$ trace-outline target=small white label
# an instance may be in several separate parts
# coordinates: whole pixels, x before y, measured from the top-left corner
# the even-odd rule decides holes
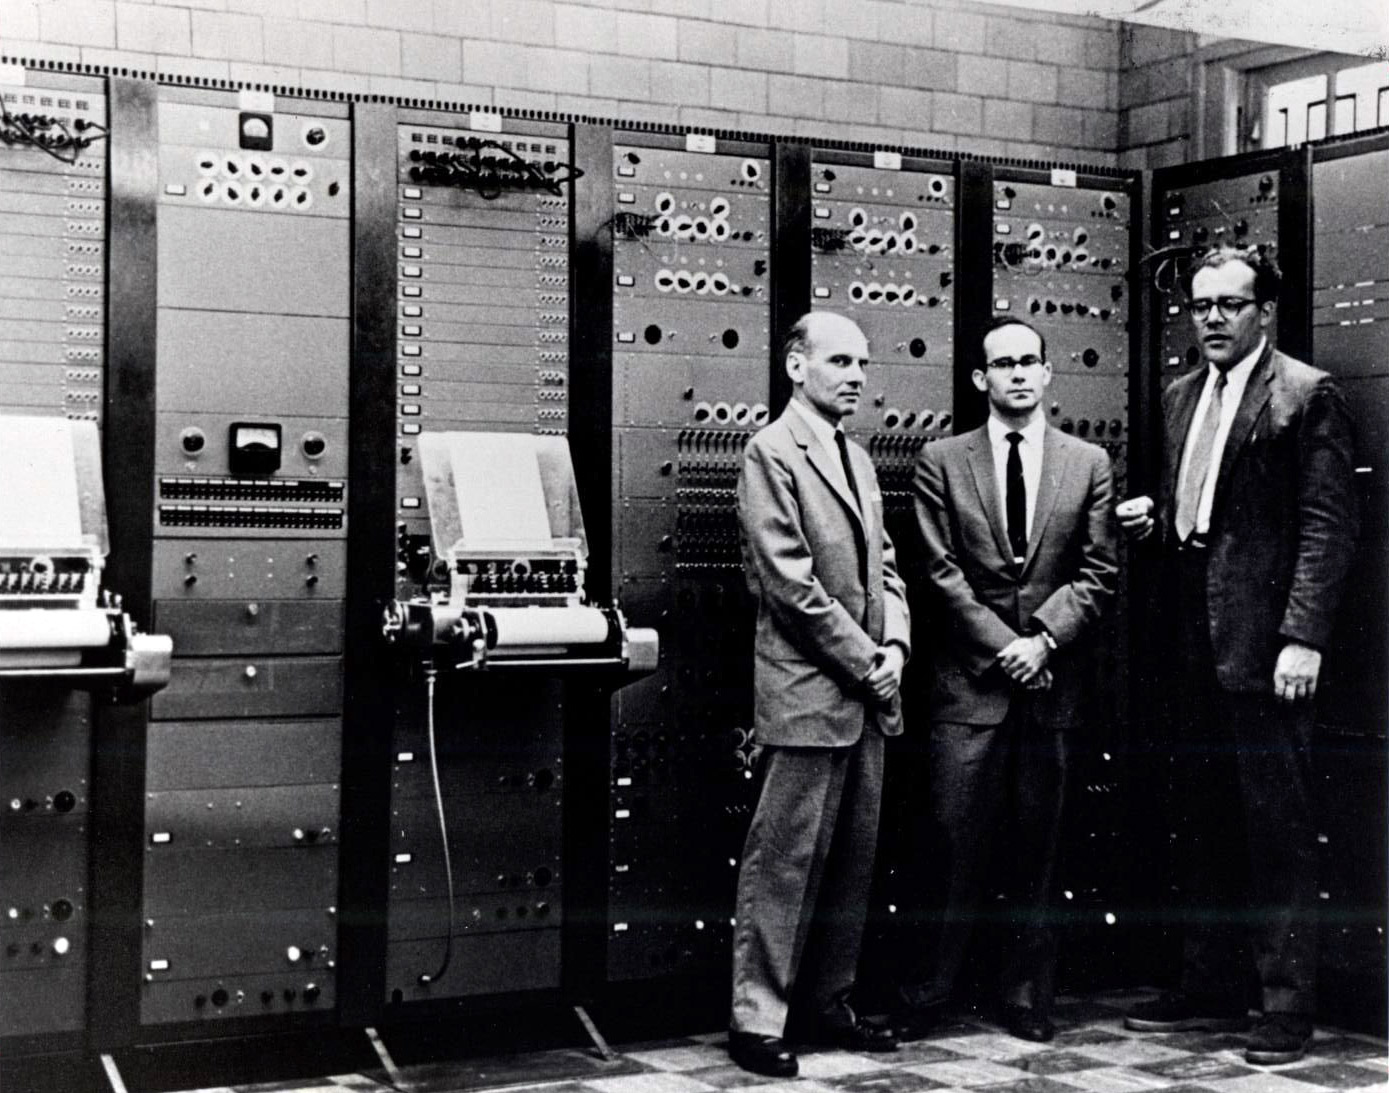
[[[829,219],[831,215],[831,210],[827,207],[819,207],[817,206],[814,211],[815,218],[824,219]]]
[[[273,113],[275,109],[275,97],[273,92],[244,89],[238,93],[238,103],[240,111],[262,113]]]
[[[165,194],[173,196],[185,196],[187,192],[186,185],[178,183],[170,183],[166,185]]]
[[[402,414],[406,416],[419,416],[421,412],[421,407],[417,404],[403,403],[400,408]]]
[[[686,135],[686,150],[690,152],[712,154],[716,153],[716,140],[712,135],[691,133]]]
[[[422,374],[422,366],[415,364],[406,364],[401,366],[401,374],[408,377],[419,376]]]
[[[409,259],[422,259],[422,248],[417,246],[407,246],[402,248],[402,257]]]
[[[827,194],[832,192],[831,184],[827,182],[816,182],[814,185],[814,192],[822,194]]]
[[[1171,229],[1168,234],[1169,241],[1179,241],[1181,238],[1181,231],[1178,229]]]
[[[620,777],[616,780],[616,784],[620,787],[631,786],[633,780],[629,777]],[[625,867],[618,866],[619,871],[623,871]]]
[[[626,864],[619,864],[614,867],[614,873],[623,874],[629,872],[630,866]]]
[[[1011,225],[1005,222],[996,223],[996,234],[1005,235],[1011,234]]]
[[[879,169],[899,171],[902,165],[901,153],[877,149],[874,153],[874,166]]]
[[[996,208],[1000,210],[1009,210],[1012,206],[1011,199],[1004,197],[996,200]]]
[[[402,214],[405,219],[422,219],[422,210],[417,207],[407,207],[402,208]]]
[[[1007,298],[997,298],[994,303],[994,311],[1007,311],[1011,310],[1011,301]]]
[[[618,204],[634,204],[636,200],[635,194],[631,192],[624,192],[620,191],[617,196]]]
[[[154,832],[151,837],[151,842],[156,845],[167,844],[171,842],[171,834],[167,832]]]
[[[407,356],[420,356],[422,351],[420,345],[416,344],[402,344],[401,349],[402,355]]]
[[[618,275],[617,280],[618,287],[634,287],[635,283],[635,278],[631,275]]]
[[[422,199],[423,194],[421,189],[417,187],[405,187],[403,191],[404,198],[411,200],[418,200]]]
[[[617,173],[619,177],[632,178],[636,176],[636,168],[628,165],[620,165],[617,169]]]
[[[0,84],[22,86],[26,85],[26,71],[23,66],[9,63],[0,64]]]
[[[469,114],[469,125],[473,130],[497,133],[502,130],[502,120],[501,115],[488,112],[474,111]]]
[[[1075,170],[1062,168],[1053,168],[1050,173],[1051,175],[1051,184],[1055,186],[1069,187],[1074,188],[1077,184],[1077,175]]]
[[[817,286],[813,290],[814,297],[818,299],[827,299],[831,297],[831,292],[830,288]]]
[[[618,332],[617,337],[617,341],[620,343],[635,343],[635,334],[632,332]]]
[[[402,335],[406,337],[422,337],[422,327],[418,325],[407,325],[402,326],[401,331]]]
[[[624,922],[618,922],[620,923],[615,923],[613,927],[614,933],[620,933],[628,931],[628,924]]]
[[[422,307],[419,305],[402,305],[402,316],[409,318],[417,318],[422,317]]]
[[[621,820],[630,818],[630,810],[626,809],[616,809],[614,813],[615,819]]]
[[[149,968],[151,972],[158,972],[167,971],[170,967],[168,959],[156,959],[150,961]]]
[[[412,855],[409,853],[399,853],[394,856],[394,863],[399,865],[408,864],[412,861]]]
[[[422,427],[419,423],[406,423],[402,425],[402,435],[420,435]]]
[[[397,754],[397,762],[404,763],[409,762],[413,762],[415,757],[413,752],[409,751],[404,751]]]
[[[404,238],[418,239],[422,237],[422,229],[414,226],[403,227],[402,234]]]

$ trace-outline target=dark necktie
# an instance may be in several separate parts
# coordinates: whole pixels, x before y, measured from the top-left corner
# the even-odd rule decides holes
[[[1211,397],[1195,438],[1179,488],[1175,520],[1175,526],[1179,541],[1185,542],[1195,529],[1201,496],[1209,470],[1215,438],[1221,414],[1223,390],[1227,382],[1226,372],[1218,371]]]
[[[845,435],[842,431],[837,429],[835,433],[835,438],[848,487],[858,508],[862,512],[861,502],[852,470]]]
[[[1010,446],[1006,467],[1006,500],[1005,504],[1008,538],[1015,562],[1025,558],[1027,550],[1026,507],[1026,492],[1019,446],[1023,438],[1021,433],[1013,431],[1005,434]]]

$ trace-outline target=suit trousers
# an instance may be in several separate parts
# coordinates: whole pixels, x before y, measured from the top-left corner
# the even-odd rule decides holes
[[[878,831],[885,737],[868,725],[857,743],[843,748],[805,748],[768,746],[763,750],[761,795],[747,835],[739,876],[733,944],[732,1030],[783,1037],[792,1003],[813,1024],[841,1025],[854,1019],[847,1000],[855,981],[865,923]]]
[[[1033,713],[1031,696],[1017,690],[1004,721],[993,726],[938,722],[931,726],[927,759],[929,765],[926,801],[931,823],[917,871],[933,870],[942,880],[943,890],[935,902],[940,918],[929,931],[913,979],[900,987],[901,1000],[913,1009],[934,1008],[949,1001],[975,928],[985,910],[988,884],[998,870],[1005,877],[1009,899],[1000,925],[1006,934],[1002,988],[1003,1001],[1048,1013],[1052,1002],[1057,949],[1054,898],[1068,760],[1067,732],[1039,724]]]
[[[1223,689],[1217,681],[1211,644],[1207,597],[1206,550],[1182,548],[1171,562],[1177,587],[1181,680],[1177,692],[1174,816],[1180,839],[1186,912],[1181,990],[1194,999],[1218,1009],[1244,1010],[1248,1002],[1251,942],[1264,1011],[1311,1016],[1315,1007],[1317,859],[1312,799],[1311,743],[1314,715],[1311,702],[1285,703],[1269,693],[1235,693]]]

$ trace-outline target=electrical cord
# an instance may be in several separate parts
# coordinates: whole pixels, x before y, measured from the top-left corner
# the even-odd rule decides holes
[[[455,919],[455,894],[447,825],[438,764],[435,723],[435,692],[438,669],[432,664],[426,664],[424,668],[426,691],[426,719],[430,764],[445,870],[448,898],[448,930],[442,962],[433,974],[423,973],[418,976],[418,983],[425,985],[441,980],[448,970],[451,961]]]
[[[76,163],[81,152],[96,140],[105,138],[109,133],[107,127],[95,122],[79,119],[78,130],[87,129],[99,131],[92,136],[74,135],[59,119],[43,117],[43,125],[31,124],[28,120],[10,112],[0,96],[0,140],[11,144],[16,133],[20,142],[36,148],[65,165],[72,165]],[[40,139],[39,129],[51,129],[55,127],[61,132],[61,142],[57,148],[51,147],[48,141]],[[71,148],[70,154],[62,154],[58,148]]]

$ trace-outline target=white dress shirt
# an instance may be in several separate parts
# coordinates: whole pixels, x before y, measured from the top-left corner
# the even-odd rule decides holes
[[[792,398],[788,404],[805,420],[821,443],[829,458],[829,464],[838,483],[848,494],[852,502],[857,492],[850,486],[845,474],[835,434],[841,431],[799,400]]]
[[[1205,536],[1209,530],[1213,499],[1224,447],[1233,421],[1254,366],[1264,351],[1266,339],[1262,337],[1257,347],[1227,372],[1226,385],[1221,396],[1220,414],[1211,452],[1209,467],[1199,500],[1194,529],[1194,534]],[[1208,364],[1207,378],[1185,439],[1178,481],[1178,494],[1185,476],[1194,441],[1211,400],[1218,372],[1214,364]]]
[[[1007,483],[1006,470],[1010,447],[1007,434],[1015,431],[1021,433],[1023,438],[1018,445],[1022,468],[1026,498],[1026,532],[1030,541],[1041,476],[1046,421],[1039,413],[1029,425],[1019,429],[1005,423],[991,415],[986,423],[993,459],[1000,511],[1005,529],[1007,525]]]

